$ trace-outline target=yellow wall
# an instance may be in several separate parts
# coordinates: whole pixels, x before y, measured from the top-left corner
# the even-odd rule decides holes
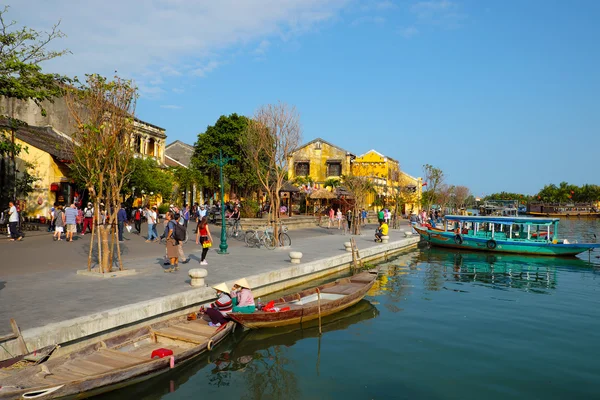
[[[67,180],[68,168],[64,165],[57,164],[51,155],[16,138],[15,142],[28,150],[22,150],[17,159],[17,169],[21,171],[25,171],[25,162],[32,164],[33,168],[29,170],[30,174],[40,179],[33,184],[34,190],[30,193],[26,199],[18,199],[20,202],[25,201],[25,206],[23,210],[26,216],[38,218],[42,216],[49,217],[50,209],[56,200],[56,194],[50,191],[50,187],[51,183],[65,181]]]
[[[295,166],[297,161],[309,161],[310,165],[309,172],[309,177],[316,183],[321,184],[331,178],[340,178],[340,176],[327,176],[327,160],[341,160],[342,168],[342,175],[348,175],[350,171],[350,155],[344,150],[330,145],[324,142],[318,142],[321,144],[315,143],[310,143],[302,147],[292,154],[289,161],[288,178],[291,181],[296,178],[295,171]]]

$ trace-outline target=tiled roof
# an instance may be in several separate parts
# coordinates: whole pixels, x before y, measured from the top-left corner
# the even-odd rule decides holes
[[[60,160],[69,161],[73,160],[72,143],[71,139],[67,136],[56,131],[50,126],[42,127],[27,125],[23,125],[18,128],[15,134],[16,138],[30,145],[48,153]],[[5,129],[10,128],[10,124],[4,119],[0,121],[0,129]]]
[[[186,166],[190,165],[191,158],[194,152],[194,147],[178,140],[170,144],[165,147],[165,155],[178,162]]]

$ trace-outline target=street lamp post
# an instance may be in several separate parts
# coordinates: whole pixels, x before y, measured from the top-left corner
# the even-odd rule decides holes
[[[223,158],[222,153],[222,149],[219,152],[219,158],[213,158],[208,162],[218,166],[220,173],[220,186],[221,208],[221,235],[219,249],[218,254],[228,254],[227,250],[228,248],[226,234],[225,212],[224,201],[224,193],[223,170],[223,166],[233,159],[229,157]]]

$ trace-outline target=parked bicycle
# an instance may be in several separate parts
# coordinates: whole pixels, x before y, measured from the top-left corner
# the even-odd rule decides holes
[[[253,229],[246,231],[244,237],[245,242],[248,247],[259,247],[262,245],[271,250],[275,248],[277,244],[273,235],[273,230],[271,226],[267,226],[262,228],[257,227]]]

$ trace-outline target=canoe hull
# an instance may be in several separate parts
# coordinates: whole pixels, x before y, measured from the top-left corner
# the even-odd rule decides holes
[[[600,246],[597,244],[556,244],[548,242],[520,242],[505,240],[494,240],[495,244],[494,249],[489,246],[490,238],[481,238],[461,235],[462,243],[457,243],[455,233],[429,230],[416,227],[414,228],[420,235],[422,239],[435,246],[467,250],[471,250],[500,253],[527,254],[531,255],[552,256],[574,256],[581,253]]]
[[[304,298],[315,294],[318,288],[321,292],[329,290],[331,292],[335,291],[336,285],[340,285],[355,284],[355,290],[337,299],[330,301],[323,301],[320,307],[320,316],[324,317],[341,311],[354,305],[363,299],[375,281],[377,275],[364,272],[353,277],[344,278],[328,284],[306,290],[280,299],[276,301],[276,305],[294,301],[296,299]],[[268,312],[258,311],[251,314],[235,313],[230,314],[231,318],[250,329],[273,328],[289,325],[299,324],[319,318],[319,305],[314,301],[309,304],[288,311],[274,312]]]
[[[155,359],[149,359],[124,368],[117,369],[104,373],[67,382],[43,386],[34,386],[19,390],[12,389],[10,384],[2,386],[2,381],[7,378],[0,374],[0,400],[31,398],[32,394],[39,393],[48,393],[35,398],[46,399],[60,399],[85,398],[108,392],[138,383],[169,371],[171,367],[170,357]],[[235,323],[231,322],[218,331],[206,342],[190,348],[174,355],[174,369],[207,352],[224,339],[233,329]]]

